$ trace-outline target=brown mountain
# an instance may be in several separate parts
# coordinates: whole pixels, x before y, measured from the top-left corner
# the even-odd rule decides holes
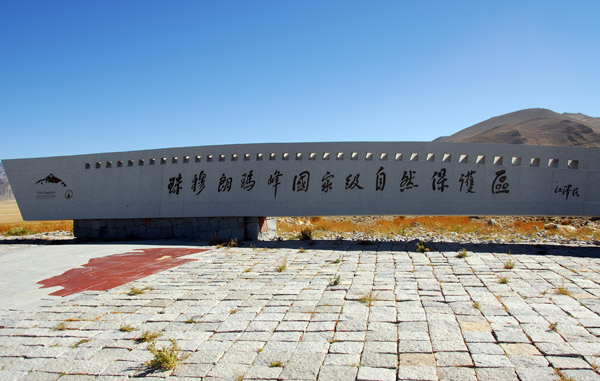
[[[595,147],[600,147],[600,118],[592,117],[583,114],[567,113],[560,114],[550,110],[539,108],[522,110],[494,117],[464,129],[450,136],[441,137],[435,140],[441,142],[464,142],[518,144],[560,146]]]

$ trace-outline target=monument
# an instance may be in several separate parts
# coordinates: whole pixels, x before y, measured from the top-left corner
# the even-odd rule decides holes
[[[273,235],[274,221],[269,217],[286,216],[366,215],[539,215],[598,216],[600,212],[600,157],[598,149],[537,146],[422,142],[339,142],[335,143],[288,143],[203,146],[28,159],[3,160],[4,166],[24,220],[74,219],[74,234],[79,237],[112,238],[138,237],[143,238],[186,237],[208,240],[215,235],[224,238],[253,239]]]

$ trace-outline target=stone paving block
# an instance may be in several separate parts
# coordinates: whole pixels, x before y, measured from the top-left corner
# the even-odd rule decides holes
[[[471,356],[476,367],[486,368],[509,367],[513,367],[507,356],[503,355],[478,354],[472,354]]]
[[[424,367],[435,366],[435,358],[433,354],[415,353],[401,353],[399,356],[399,364],[401,367],[406,366],[413,366]]]
[[[321,365],[325,357],[325,354],[317,353],[295,353],[285,366],[280,376],[281,378],[286,379],[312,380],[316,379]]]
[[[436,352],[435,355],[436,362],[438,367],[445,367],[456,366],[458,367],[473,366],[473,362],[468,352]]]
[[[441,381],[477,381],[475,370],[471,368],[457,367],[437,367],[439,379]]]
[[[347,366],[327,365],[323,365],[320,370],[317,381],[355,381],[358,371],[358,366]]]
[[[591,365],[580,357],[573,357],[553,356],[549,356],[545,359],[547,359],[553,367],[560,369],[591,369]]]
[[[563,342],[561,343],[549,343],[540,342],[534,344],[542,354],[547,356],[551,355],[558,356],[577,356],[580,354],[568,343]]]
[[[436,368],[433,366],[406,366],[400,365],[398,368],[398,375],[397,380],[413,380],[434,381],[438,380]]]
[[[398,364],[398,356],[395,354],[374,352],[365,350],[362,354],[361,360],[360,362],[361,366],[371,367],[376,368],[388,368],[395,369]]]
[[[364,346],[364,342],[346,341],[341,342],[335,342],[331,344],[329,349],[329,353],[355,354],[358,354],[362,353]]]
[[[539,351],[534,345],[528,344],[515,344],[501,343],[500,346],[505,352],[508,355],[542,355]]]
[[[396,372],[394,369],[374,368],[365,366],[359,368],[358,373],[356,380],[359,381],[396,381]]]
[[[360,363],[361,354],[357,353],[353,354],[348,354],[328,353],[324,359],[323,366],[353,366],[357,367]]]
[[[505,381],[518,381],[518,378],[513,368],[480,368],[476,368],[476,373],[479,381],[496,381],[500,380]]]
[[[455,341],[443,340],[432,340],[431,343],[435,352],[439,352],[462,351],[467,351],[467,347],[464,342],[456,340]]]
[[[35,371],[33,372],[29,372],[17,380],[24,381],[54,381],[59,379],[60,375],[59,374],[49,373]],[[2,377],[2,373],[0,371],[0,379],[5,379]]]
[[[210,378],[211,377],[218,379],[224,379],[233,380],[240,376],[244,375],[250,367],[248,364],[234,363],[220,363],[215,366],[207,373],[206,377]]]
[[[600,375],[591,370],[575,369],[566,369],[561,371],[561,372],[565,377],[573,379],[579,381],[600,381]]]
[[[137,373],[143,366],[143,363],[127,361],[113,361],[107,368],[102,371],[101,375],[122,376],[130,377]]]
[[[557,380],[559,379],[553,368],[547,366],[543,367],[517,367],[516,372],[518,376],[521,381],[529,381],[552,380]]]

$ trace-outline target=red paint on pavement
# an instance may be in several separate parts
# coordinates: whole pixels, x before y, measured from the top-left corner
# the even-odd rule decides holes
[[[105,291],[124,284],[173,267],[196,260],[187,258],[179,258],[187,255],[207,251],[208,249],[162,248],[152,248],[150,249],[134,249],[142,252],[130,252],[92,259],[81,268],[70,269],[61,275],[42,280],[37,284],[43,284],[42,288],[62,286],[64,288],[49,295],[66,296],[87,290]]]

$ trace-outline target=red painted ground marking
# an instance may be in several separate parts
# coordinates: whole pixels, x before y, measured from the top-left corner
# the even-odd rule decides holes
[[[153,248],[151,249],[134,249],[142,252],[130,252],[92,259],[81,268],[70,269],[61,275],[52,277],[38,282],[43,288],[60,286],[65,287],[49,295],[66,296],[87,290],[105,291],[124,284],[173,267],[196,260],[194,259],[178,258],[191,254],[207,251],[208,249],[162,248]]]

